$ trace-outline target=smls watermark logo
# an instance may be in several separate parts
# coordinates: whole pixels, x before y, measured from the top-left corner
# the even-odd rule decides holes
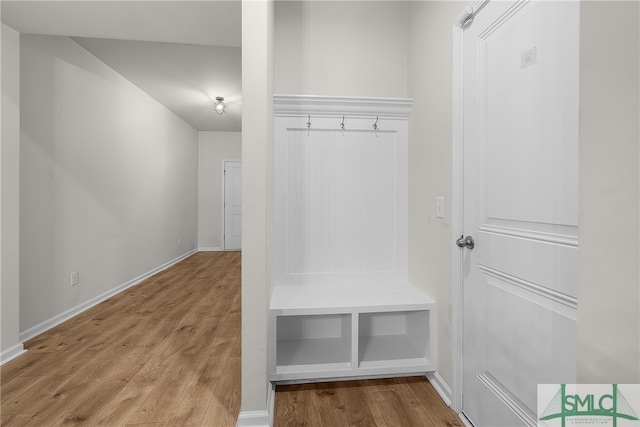
[[[637,414],[640,413],[640,384],[538,384],[538,427],[594,427],[601,426],[624,427],[640,427],[640,421]]]

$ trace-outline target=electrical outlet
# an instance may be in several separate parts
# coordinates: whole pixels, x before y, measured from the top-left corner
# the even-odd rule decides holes
[[[71,286],[73,286],[78,285],[79,281],[79,272],[77,271],[75,271],[71,273]]]
[[[181,238],[179,238],[178,240],[178,244],[180,247],[181,243]]]

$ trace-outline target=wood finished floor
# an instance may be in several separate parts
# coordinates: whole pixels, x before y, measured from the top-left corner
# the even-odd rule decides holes
[[[235,426],[240,402],[240,253],[234,252],[199,253],[25,343],[28,353],[1,367],[1,420],[3,426],[105,425],[110,426],[175,426],[179,425],[210,426]]]
[[[276,388],[275,426],[329,426],[333,427],[354,426],[368,427],[372,426],[387,427],[463,427],[456,413],[446,406],[435,390],[425,377],[407,377],[403,378],[365,380],[280,386]]]
[[[241,329],[240,306],[240,252],[201,252],[92,308],[25,343],[28,353],[0,367],[0,422],[1,426],[42,427],[66,425],[98,426],[207,426],[214,427],[235,426],[240,405]],[[277,386],[274,426],[403,426],[449,427],[461,425],[455,413],[448,409],[425,378],[395,379]]]

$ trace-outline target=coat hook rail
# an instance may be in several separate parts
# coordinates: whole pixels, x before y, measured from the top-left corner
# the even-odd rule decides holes
[[[375,119],[373,124],[372,125],[373,131],[377,131],[381,129],[380,124],[380,116],[375,116]],[[343,115],[341,121],[339,125],[341,130],[345,131],[346,127],[346,115]],[[306,126],[309,131],[312,126],[311,116],[309,113],[307,116]]]

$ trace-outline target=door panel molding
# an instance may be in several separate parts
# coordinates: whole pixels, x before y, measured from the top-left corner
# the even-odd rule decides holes
[[[480,270],[487,276],[496,279],[510,286],[502,286],[497,282],[491,283],[495,286],[500,287],[510,292],[518,294],[525,298],[535,301],[540,305],[568,317],[573,320],[577,320],[577,298],[571,296],[551,289],[496,270],[484,265],[479,265]]]
[[[562,245],[574,248],[578,248],[577,227],[562,227],[551,224],[544,224],[528,222],[493,219],[487,219],[479,228],[480,231],[501,235],[516,237],[548,243]]]
[[[478,375],[479,380],[483,382],[496,396],[530,427],[537,427],[536,415],[531,411],[499,381],[488,372],[483,372]]]
[[[514,4],[505,11],[502,15],[483,31],[479,34],[478,38],[484,40],[488,39],[491,35],[499,29],[507,22],[521,9],[528,4],[530,0],[524,0]]]
[[[479,192],[478,207],[481,218],[493,218],[533,224],[558,224],[577,230],[577,201],[563,197],[577,191],[578,163],[578,110],[572,108],[574,99],[579,97],[577,52],[570,46],[573,41],[568,36],[562,44],[556,45],[555,30],[540,34],[535,31],[547,17],[545,5],[540,2],[527,0],[512,4],[494,23],[489,16],[480,15],[474,25],[489,25],[488,29],[477,35],[477,164],[479,168]],[[493,120],[505,114],[511,114],[509,122]],[[541,185],[548,190],[541,193],[534,192]],[[559,28],[575,24],[571,22],[557,24]],[[577,159],[567,163],[560,161],[568,157]],[[527,63],[524,55],[529,52],[531,61]],[[489,96],[489,87],[500,87],[492,92]],[[564,13],[563,7],[557,7],[559,13]],[[548,205],[558,209],[549,210]]]
[[[478,317],[477,332],[478,340],[477,375],[489,375],[497,380],[503,390],[503,394],[512,396],[533,413],[536,407],[536,390],[525,386],[533,380],[537,383],[555,383],[557,379],[571,380],[576,373],[565,369],[566,362],[575,359],[575,334],[577,310],[554,300],[520,287],[516,282],[503,280],[492,275],[485,275],[478,301]],[[515,313],[527,313],[527,318],[515,318]],[[525,322],[530,318],[538,319],[537,323]],[[565,341],[565,336],[571,336],[572,342]],[[509,301],[506,307],[499,302]],[[491,350],[500,349],[498,353]]]

